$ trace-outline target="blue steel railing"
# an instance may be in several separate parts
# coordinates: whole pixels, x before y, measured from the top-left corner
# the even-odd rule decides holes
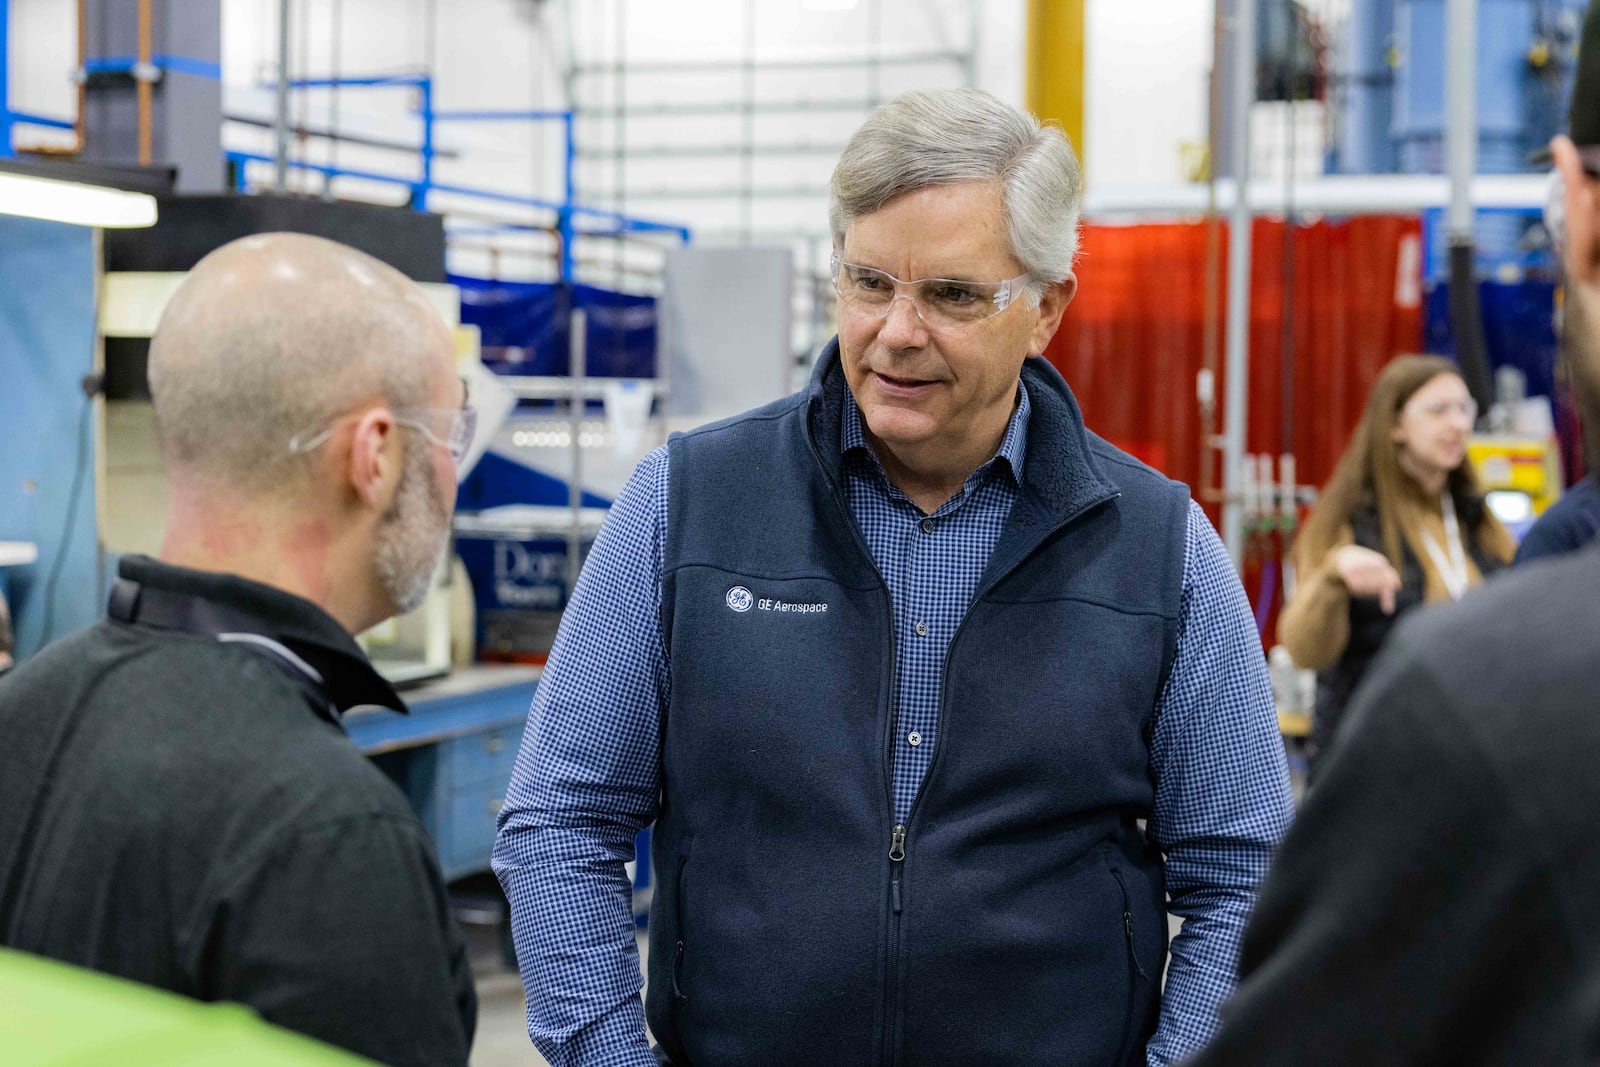
[[[414,178],[290,160],[289,168],[319,174],[326,178],[347,177],[408,187],[414,209],[427,210],[430,193],[437,192],[550,211],[555,214],[561,281],[572,281],[574,265],[573,246],[575,237],[645,233],[675,234],[686,244],[691,238],[691,230],[680,224],[642,218],[578,203],[574,198],[575,143],[573,110],[439,110],[434,107],[433,78],[427,74],[397,74],[366,77],[309,78],[290,80],[287,87],[298,90],[321,88],[411,88],[418,91],[417,112],[422,124],[419,177]],[[557,201],[441,182],[434,180],[435,128],[439,122],[561,122],[563,135],[562,199]],[[274,157],[232,150],[225,154],[235,169],[235,190],[246,192],[245,164],[251,162],[276,162]],[[610,224],[605,228],[578,228],[579,218]]]
[[[573,280],[573,243],[576,236],[614,236],[626,233],[671,233],[687,244],[692,232],[680,224],[642,218],[578,203],[574,198],[574,113],[570,110],[436,110],[433,105],[433,78],[426,74],[397,74],[366,77],[296,79],[288,84],[293,89],[414,87],[419,95],[418,113],[422,123],[419,176],[414,178],[290,160],[290,169],[322,174],[325,178],[348,177],[410,188],[412,207],[427,211],[429,196],[435,192],[548,211],[555,215],[561,280]],[[552,200],[434,181],[435,127],[440,122],[505,122],[561,122],[564,146],[561,200]],[[8,104],[10,0],[0,0],[0,159],[14,157],[13,128],[20,124],[67,130],[77,129],[73,121],[14,110]],[[153,55],[149,66],[166,71],[220,80],[220,65],[181,56]],[[246,163],[275,163],[274,156],[230,150],[224,155],[233,165],[235,191],[247,192]],[[86,60],[84,74],[132,72],[138,65],[136,57],[118,56]],[[581,229],[577,224],[580,219],[602,224]]]
[[[74,122],[11,109],[9,105],[9,0],[0,0],[0,158],[11,158],[15,155],[12,143],[13,128],[17,125],[30,125],[69,130],[74,130],[76,126]]]

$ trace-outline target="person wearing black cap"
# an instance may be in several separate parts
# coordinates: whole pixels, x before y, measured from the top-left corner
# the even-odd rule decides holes
[[[1193,1067],[1241,1064],[1592,1064],[1600,1060],[1600,929],[1592,915],[1600,868],[1595,832],[1600,808],[1600,546],[1594,546],[1488,584],[1453,605],[1420,611],[1402,623],[1368,673],[1320,780],[1275,859],[1242,945],[1237,993],[1222,1009],[1223,1026]],[[1563,186],[1561,240],[1569,303],[1587,329],[1572,369],[1592,389],[1600,371],[1600,176],[1583,161],[1600,155],[1600,3],[1586,17],[1571,129],[1584,143],[1558,136],[1551,150]]]
[[[469,966],[427,834],[398,789],[349,742],[339,716],[353,705],[405,706],[350,636],[418,603],[447,544],[455,480],[452,459],[472,427],[448,329],[413,282],[371,257],[317,237],[282,234],[247,237],[214,251],[195,267],[167,306],[151,344],[149,378],[168,484],[168,520],[159,558],[123,557],[105,620],[26,659],[0,687],[0,944],[208,1000],[246,1003],[269,1021],[390,1064],[438,1067],[466,1064],[477,1011]]]

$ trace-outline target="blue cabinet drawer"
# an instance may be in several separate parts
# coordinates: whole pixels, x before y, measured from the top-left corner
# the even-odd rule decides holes
[[[496,832],[496,818],[504,801],[506,782],[496,784],[482,783],[476,786],[456,790],[450,795],[446,819],[448,828],[441,846],[441,861],[447,879],[463,874],[488,870]]]
[[[510,780],[519,747],[523,725],[521,721],[445,741],[446,780],[452,790],[483,783],[493,783],[502,791]]]

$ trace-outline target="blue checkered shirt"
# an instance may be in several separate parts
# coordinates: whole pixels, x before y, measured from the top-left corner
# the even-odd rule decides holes
[[[580,577],[535,698],[495,846],[494,866],[509,896],[533,1042],[554,1067],[653,1067],[639,993],[642,985],[625,863],[633,858],[635,834],[655,818],[658,800],[658,725],[672,684],[660,624],[660,598],[667,515],[668,461],[665,448],[649,453],[614,504]],[[1217,1028],[1217,1006],[1233,989],[1239,942],[1256,890],[1291,816],[1289,783],[1265,665],[1249,605],[1224,549],[1201,509],[1190,504],[1176,657],[1154,719],[1150,756],[1157,797],[1147,830],[1164,854],[1169,910],[1184,921],[1172,942],[1158,1027],[1146,1050],[1149,1065],[1175,1064],[1197,1051]],[[1018,403],[996,455],[968,478],[960,492],[928,516],[891,484],[864,438],[859,410],[847,393],[841,441],[850,507],[892,595],[899,680],[894,775],[897,815],[904,820],[934,752],[942,660],[1019,491],[1030,406],[1021,386]]]

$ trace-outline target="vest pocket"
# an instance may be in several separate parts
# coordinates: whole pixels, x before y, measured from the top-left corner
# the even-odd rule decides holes
[[[1149,976],[1140,962],[1135,939],[1133,909],[1125,878],[1120,869],[1108,863],[1108,870],[1116,884],[1122,908],[1120,919],[1123,931],[1127,960],[1127,993],[1125,1001],[1123,1027],[1116,1064],[1126,1064],[1130,1058],[1132,1052],[1128,1047],[1133,1036],[1136,1011],[1139,1000],[1139,982],[1149,982]]]
[[[676,936],[672,969],[672,994],[675,1001],[685,1003],[689,1000],[683,989],[683,974],[685,951],[685,914],[684,893],[686,882],[686,872],[689,860],[689,853],[686,848],[685,853],[678,858],[674,875],[674,893],[676,928]]]

